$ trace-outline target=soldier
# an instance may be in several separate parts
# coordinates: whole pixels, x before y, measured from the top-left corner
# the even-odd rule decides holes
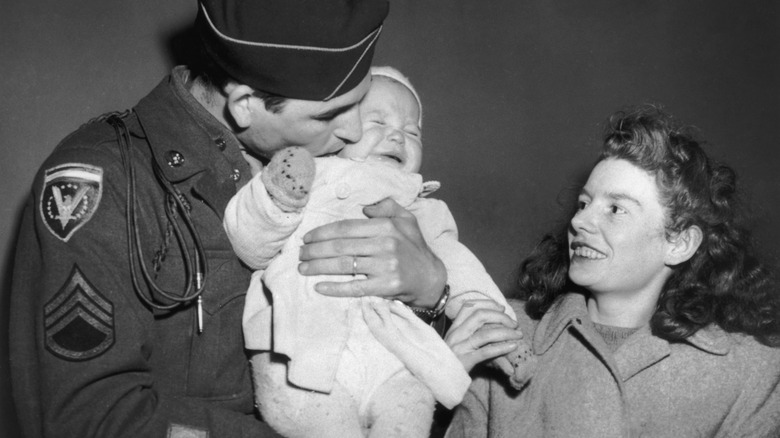
[[[272,430],[254,417],[252,390],[242,336],[241,315],[251,272],[235,257],[222,227],[223,210],[229,199],[274,152],[288,146],[303,146],[315,156],[335,152],[362,136],[358,105],[370,85],[368,70],[388,7],[386,1],[334,2],[319,0],[271,0],[252,2],[233,0],[201,0],[196,25],[205,62],[177,67],[129,112],[105,115],[73,132],[54,151],[39,170],[23,217],[13,278],[10,342],[14,397],[24,434],[31,437],[57,436],[168,437],[276,436]],[[378,295],[431,309],[439,300],[447,282],[444,267],[425,244],[412,215],[390,201],[366,208],[367,219],[344,222],[313,231],[301,253],[301,272],[307,275],[350,273],[354,256],[359,256],[366,279],[342,284],[321,283],[319,292],[331,295]]]

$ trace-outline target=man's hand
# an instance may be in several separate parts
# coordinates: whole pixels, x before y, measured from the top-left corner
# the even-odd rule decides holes
[[[331,296],[363,296],[370,295],[399,300],[410,305],[422,307],[433,307],[441,297],[446,281],[446,271],[442,262],[433,253],[424,240],[415,217],[390,198],[363,209],[368,219],[343,220],[316,228],[304,236],[304,244],[301,248],[299,272],[304,275],[362,274],[366,276],[347,282],[321,282],[316,285],[317,292]]]

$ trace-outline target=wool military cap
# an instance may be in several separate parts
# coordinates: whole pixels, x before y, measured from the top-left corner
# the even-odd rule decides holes
[[[360,83],[369,71],[375,46],[388,10],[388,0],[200,0],[196,26],[204,48],[209,57],[234,79],[261,91],[295,99],[324,101],[348,92]]]

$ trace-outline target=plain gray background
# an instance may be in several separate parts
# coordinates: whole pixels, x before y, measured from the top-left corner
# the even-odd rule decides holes
[[[773,1],[644,1],[392,0],[390,14],[379,42],[375,63],[394,65],[409,76],[424,100],[424,176],[444,184],[436,196],[447,201],[458,222],[462,240],[480,257],[499,285],[509,285],[515,267],[562,212],[560,202],[586,173],[596,154],[601,123],[611,112],[629,103],[658,102],[679,118],[700,128],[712,156],[735,166],[757,216],[756,233],[761,249],[774,254],[780,237],[780,191],[778,133],[780,122],[780,3]],[[182,59],[183,33],[195,17],[195,0],[75,0],[5,1],[0,14],[0,143],[3,147],[0,226],[0,436],[15,437],[18,433],[9,396],[7,326],[10,277],[18,218],[36,169],[59,140],[87,120],[106,111],[130,108]]]

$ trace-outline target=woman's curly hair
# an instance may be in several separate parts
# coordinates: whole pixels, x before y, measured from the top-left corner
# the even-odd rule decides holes
[[[716,324],[726,331],[746,333],[767,344],[777,343],[780,330],[780,299],[772,283],[771,273],[755,256],[750,232],[745,225],[743,210],[736,189],[736,174],[730,167],[710,161],[689,128],[676,124],[671,117],[656,106],[647,105],[615,113],[608,120],[604,135],[603,148],[597,162],[607,159],[623,159],[655,176],[661,203],[666,209],[666,235],[670,237],[692,226],[700,227],[703,237],[701,244],[690,260],[674,267],[661,292],[651,324],[654,334],[670,341],[683,340],[709,324]],[[568,245],[567,226],[547,235],[520,267],[519,289],[527,301],[526,310],[532,317],[540,318],[561,294],[579,289],[568,280]]]

